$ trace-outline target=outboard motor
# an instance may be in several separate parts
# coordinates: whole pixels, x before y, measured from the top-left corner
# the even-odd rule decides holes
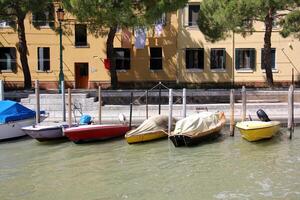
[[[260,108],[257,112],[257,114],[258,118],[262,121],[267,122],[271,121],[266,113],[261,109]]]
[[[89,115],[82,115],[80,119],[80,120],[79,124],[82,125],[88,125],[92,123],[91,119],[93,118]]]

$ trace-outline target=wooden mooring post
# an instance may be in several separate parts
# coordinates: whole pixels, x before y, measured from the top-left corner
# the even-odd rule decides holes
[[[289,138],[292,139],[292,136],[294,132],[294,87],[292,84],[289,88],[288,95],[288,128],[290,133]]]
[[[146,107],[146,119],[148,119],[149,115],[149,114],[148,111],[149,113],[148,108],[148,100],[149,92],[150,91],[146,90],[146,97],[145,101]]]
[[[169,112],[168,127],[168,134],[170,135],[172,128],[172,120],[173,122],[172,118],[172,114],[173,108],[172,110],[173,106],[173,100],[172,89],[169,89]]]
[[[35,93],[36,103],[35,107],[36,115],[36,124],[39,124],[40,122],[40,96],[39,85],[39,81],[37,80],[35,80]]]
[[[3,101],[4,99],[4,81],[2,80],[0,80],[0,101]]]
[[[63,116],[63,122],[66,122],[66,107],[65,92],[65,86],[64,81],[61,81],[61,87],[62,101],[62,110],[63,114],[62,112]]]
[[[72,125],[72,97],[71,90],[72,89],[68,88],[68,126],[71,127]]]
[[[159,82],[159,116],[161,113],[161,82]]]
[[[182,101],[182,117],[185,118],[186,116],[186,88],[183,88]]]
[[[241,94],[242,92],[242,121],[245,121],[246,119],[246,104],[247,100],[246,93],[246,89],[244,85],[242,88]]]
[[[131,92],[130,105],[130,111],[129,126],[130,130],[132,126],[132,117],[133,103],[133,92]]]
[[[235,128],[234,110],[234,101],[235,103],[234,89],[231,89],[230,92],[230,136],[234,136]]]
[[[99,106],[98,110],[99,108],[98,113],[98,120],[100,125],[102,122],[102,99],[101,86],[99,86],[98,89],[98,98]]]

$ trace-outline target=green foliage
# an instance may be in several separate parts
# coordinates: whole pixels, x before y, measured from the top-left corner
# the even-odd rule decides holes
[[[245,35],[250,34],[254,31],[254,27],[252,22],[256,21],[260,21],[264,22],[266,16],[270,14],[269,12],[271,11],[271,15],[273,15],[275,20],[278,17],[282,17],[282,15],[278,15],[277,11],[286,10],[294,10],[299,4],[299,0],[203,0],[201,4],[201,8],[199,20],[198,24],[200,29],[204,34],[208,40],[213,42],[224,39],[229,36],[231,31]],[[295,22],[290,24],[295,26]],[[295,18],[295,15],[292,16]]]
[[[156,20],[160,18],[163,13],[168,12],[174,11],[184,6],[187,2],[187,0],[121,0],[66,0],[63,1],[65,9],[67,10],[75,15],[79,21],[85,22],[89,22],[89,27],[92,32],[95,32],[100,29],[114,27],[118,26],[119,27],[145,26],[153,24]]]
[[[287,37],[291,35],[293,35],[297,38],[300,39],[300,12],[299,10],[295,10],[287,15],[280,23],[282,26],[282,31],[280,32],[283,37]]]

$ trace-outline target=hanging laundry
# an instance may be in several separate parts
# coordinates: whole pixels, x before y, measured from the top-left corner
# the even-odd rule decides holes
[[[122,48],[131,48],[131,32],[127,29],[123,29],[122,32],[121,42],[122,44]]]
[[[159,24],[155,24],[155,35],[156,37],[160,37],[162,34],[163,28],[163,24],[161,23],[157,23]]]
[[[135,33],[135,48],[138,49],[143,49],[145,48],[146,38],[146,29],[144,28],[135,28],[134,35]]]

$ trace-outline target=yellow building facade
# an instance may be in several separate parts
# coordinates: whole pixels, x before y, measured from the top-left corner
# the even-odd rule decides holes
[[[147,28],[145,46],[141,48],[136,48],[135,30],[127,30],[127,37],[124,43],[125,30],[119,30],[116,35],[114,43],[119,84],[122,87],[132,86],[139,87],[156,83],[160,81],[165,83],[203,87],[208,86],[243,85],[262,86],[265,82],[265,73],[261,66],[261,55],[263,50],[264,24],[256,23],[256,32],[245,38],[237,34],[233,35],[226,40],[215,43],[208,42],[196,26],[197,14],[200,10],[200,1],[193,1],[188,2],[186,7],[175,12],[166,14],[163,21],[163,28],[161,34],[156,35],[154,26]],[[100,85],[107,88],[110,84],[110,74],[105,65],[106,53],[106,36],[99,36],[89,33],[87,25],[78,23],[71,15],[66,14],[65,19],[62,23],[63,27],[63,70],[66,83],[73,88],[94,88]],[[59,34],[56,30],[58,23],[54,12],[50,20],[49,13],[45,13],[46,17],[40,22],[34,14],[28,14],[25,21],[25,26],[28,49],[28,61],[31,73],[32,81],[39,80],[42,88],[51,89],[56,89],[58,86],[60,66],[60,51]],[[300,70],[300,41],[293,38],[282,38],[279,34],[279,30],[275,26],[272,36],[272,54],[274,82],[282,84],[290,83],[292,79],[292,69],[294,69],[295,78],[297,82]],[[23,86],[23,77],[19,54],[16,49],[18,38],[15,30],[11,28],[7,22],[3,21],[0,24],[0,79],[5,81],[6,87],[14,88]],[[39,22],[38,27],[35,22]],[[54,22],[54,27],[50,24]]]

